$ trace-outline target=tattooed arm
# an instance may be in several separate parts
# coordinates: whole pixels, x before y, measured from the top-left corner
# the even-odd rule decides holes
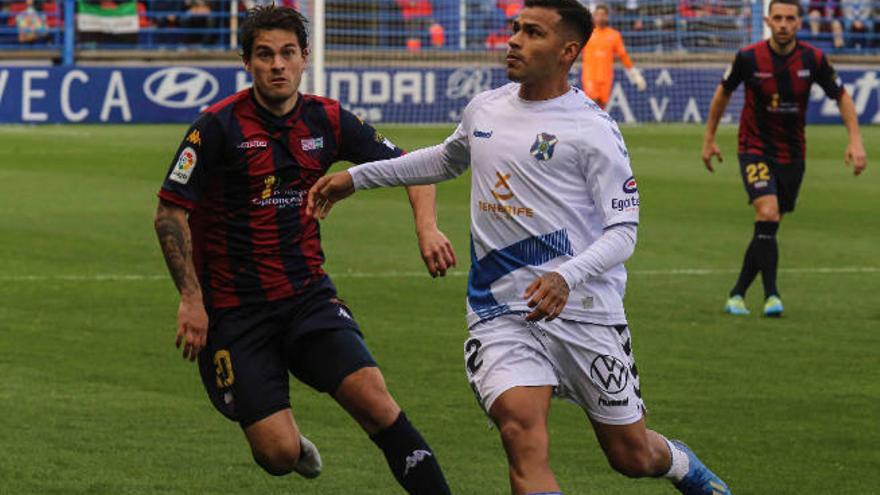
[[[203,302],[202,293],[192,258],[192,243],[186,210],[166,201],[160,200],[155,216],[154,225],[169,272],[181,296],[178,312],[177,323],[176,344],[178,348],[184,343],[183,357],[191,361],[195,360],[200,350],[205,346],[208,327],[208,317]]]

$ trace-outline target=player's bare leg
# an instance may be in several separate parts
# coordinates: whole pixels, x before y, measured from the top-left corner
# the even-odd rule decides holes
[[[549,435],[547,429],[547,421],[552,393],[552,387],[548,386],[538,387],[515,387],[506,391],[494,401],[489,412],[500,432],[502,442],[508,458],[511,493],[515,495],[522,495],[533,493],[559,492],[560,488],[549,466]]]
[[[244,428],[245,435],[250,445],[254,459],[267,472],[275,476],[281,476],[296,471],[306,477],[315,477],[320,473],[321,461],[316,449],[306,440],[301,436],[290,409],[284,409],[273,414]],[[309,445],[310,455],[318,457],[308,460],[311,462],[307,466],[300,463],[304,444]]]
[[[755,221],[777,222],[777,223],[781,221],[781,216],[779,210],[778,197],[775,195],[770,194],[758,197],[752,202],[755,210]]]
[[[599,423],[591,419],[596,436],[610,464],[618,472],[631,478],[650,477],[664,477],[670,480],[681,493],[688,495],[730,495],[730,491],[725,482],[705,466],[687,446],[678,441],[670,441],[660,434],[645,427],[644,417],[637,422],[627,425],[611,425]]]
[[[764,315],[769,316],[781,316],[783,308],[776,285],[778,258],[778,248],[776,240],[776,235],[782,216],[780,212],[778,198],[776,194],[767,194],[753,199],[753,205],[755,212],[755,225],[754,236],[745,254],[741,271],[738,279],[730,294],[725,310],[732,314],[748,314],[743,301],[746,291],[758,273],[762,273],[762,279],[765,291],[765,298]]]
[[[388,391],[383,377],[379,369],[374,367],[365,367],[347,376],[342,382],[334,395],[337,401],[370,436],[391,425],[398,417],[401,410]]]
[[[616,471],[626,476],[635,478],[642,477],[658,477],[669,471],[672,461],[669,448],[664,437],[653,431],[646,428],[644,418],[637,422],[627,425],[611,425],[599,423],[591,419],[596,436],[611,466]]]
[[[417,430],[412,425],[388,391],[383,376],[377,367],[364,367],[350,374],[344,379],[334,394],[336,400],[370,436],[371,440],[381,449],[395,478],[408,493],[423,495],[446,495],[450,493],[441,469],[433,452]]]

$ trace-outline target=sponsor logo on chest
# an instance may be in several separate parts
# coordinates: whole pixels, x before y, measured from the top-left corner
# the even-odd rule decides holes
[[[268,140],[260,138],[255,138],[241,142],[236,147],[241,150],[268,148]]]
[[[317,137],[313,138],[301,139],[301,147],[303,151],[314,151],[319,150],[324,148],[324,141],[323,137]]]

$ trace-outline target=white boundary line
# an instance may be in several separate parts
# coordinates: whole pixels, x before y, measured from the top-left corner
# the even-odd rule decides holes
[[[0,282],[48,282],[52,281],[67,282],[101,282],[170,280],[169,275],[123,274],[97,274],[89,275],[0,275]],[[644,270],[630,270],[628,274],[638,276],[706,276],[722,274],[734,274],[740,271],[733,269],[713,269],[683,268],[681,269]],[[338,279],[383,279],[406,278],[425,278],[429,276],[426,271],[397,271],[393,270],[381,272],[344,272],[330,273],[331,278]],[[807,274],[857,274],[880,273],[880,267],[817,267],[813,268],[783,268],[778,271],[784,273]],[[462,270],[453,270],[446,275],[452,277],[465,277],[468,273]]]

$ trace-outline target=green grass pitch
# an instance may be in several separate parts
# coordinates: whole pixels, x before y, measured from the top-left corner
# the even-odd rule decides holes
[[[300,425],[322,450],[326,469],[319,479],[271,478],[254,465],[239,428],[211,409],[193,365],[182,360],[173,346],[176,302],[152,229],[155,194],[184,130],[182,126],[50,126],[0,128],[0,494],[401,494],[375,447],[331,400],[295,382],[291,400]],[[722,128],[719,138],[726,160],[712,176],[700,164],[701,126],[644,126],[624,128],[642,198],[641,227],[626,300],[651,427],[689,443],[739,494],[858,494],[880,492],[880,259],[880,127],[863,129],[871,163],[863,177],[853,178],[842,162],[846,134],[842,126],[809,128],[808,168],[797,212],[783,222],[780,232],[781,266],[780,287],[788,312],[779,320],[727,317],[720,311],[752,231],[752,215],[737,172],[734,127]],[[506,494],[506,465],[497,435],[476,405],[463,373],[464,300],[468,254],[468,177],[439,186],[439,221],[456,248],[460,264],[448,278],[434,280],[424,275],[403,190],[367,191],[338,206],[323,227],[328,268],[359,321],[397,399],[436,450],[455,494]],[[665,481],[625,479],[609,469],[582,412],[567,403],[553,403],[551,462],[567,494],[674,494]],[[406,149],[440,142],[451,128],[385,126],[381,129]],[[750,308],[760,308],[760,286],[749,293]]]

